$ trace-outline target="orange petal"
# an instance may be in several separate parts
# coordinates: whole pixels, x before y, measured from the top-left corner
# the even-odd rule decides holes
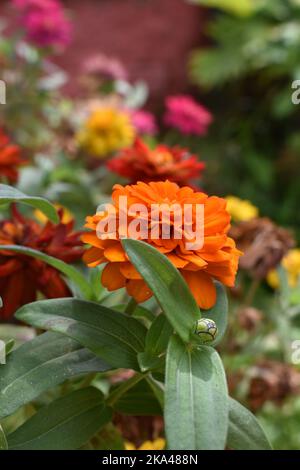
[[[100,249],[95,247],[91,247],[84,253],[83,257],[83,261],[90,267],[94,267],[106,261],[105,257],[103,255],[103,250]]]
[[[120,270],[124,277],[125,277],[128,279],[133,279],[138,280],[142,279],[141,275],[139,273],[133,265],[129,262],[125,263],[120,263]]]
[[[126,284],[126,289],[129,296],[133,297],[137,303],[141,303],[147,300],[152,296],[152,292],[151,291],[147,285],[143,280],[129,280]]]
[[[87,232],[82,235],[81,240],[85,243],[89,244],[95,247],[102,248],[103,248],[103,241],[98,238],[95,232]]]
[[[121,274],[120,269],[120,263],[108,263],[105,267],[102,273],[101,280],[104,287],[106,287],[109,291],[113,291],[123,287],[125,287],[125,279],[123,275]]]
[[[202,271],[192,272],[194,271],[181,271],[181,272],[189,287],[196,301],[200,308],[207,309],[211,308],[216,302],[216,289],[211,277]]]
[[[104,252],[105,257],[110,261],[115,262],[123,262],[128,260],[125,253],[123,248],[120,242],[113,242],[112,245],[107,247]]]

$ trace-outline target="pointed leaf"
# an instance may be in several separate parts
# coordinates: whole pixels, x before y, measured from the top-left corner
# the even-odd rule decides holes
[[[124,314],[99,305],[95,303],[72,298],[68,299],[64,299],[55,299],[36,302],[26,305],[19,309],[15,316],[22,321],[38,328],[49,330],[64,334],[70,337],[89,349],[109,363],[112,366],[119,368],[127,368],[139,370],[137,359],[137,353],[144,351],[144,343],[147,329],[135,319]]]
[[[228,427],[228,399],[226,379],[222,363],[216,351],[209,347],[200,347],[196,349],[188,349],[177,336],[173,336],[170,341],[167,353],[165,405],[165,422],[168,448],[174,450],[222,450],[225,446]]]
[[[200,318],[200,312],[195,300],[183,278],[167,257],[145,242],[131,239],[124,239],[122,243],[127,254],[132,262],[152,291],[165,314],[172,325],[184,342],[188,342],[195,329],[195,321]]]
[[[23,193],[15,188],[11,186],[0,184],[0,205],[13,202],[22,203],[32,206],[39,210],[49,219],[54,223],[59,223],[59,218],[57,212],[54,206],[50,202],[43,198],[39,197],[28,196]]]
[[[248,410],[234,399],[230,398],[229,401],[229,425],[227,443],[228,447],[235,450],[271,450],[272,448],[266,435],[260,424],[254,415]]]
[[[158,356],[166,350],[171,335],[173,331],[173,328],[166,317],[162,313],[156,317],[146,335],[145,348],[146,353],[153,356]]]
[[[205,317],[214,320],[218,328],[218,333],[216,338],[211,344],[210,342],[210,346],[215,346],[220,343],[226,331],[228,322],[228,301],[226,291],[223,285],[219,282],[215,282],[217,294],[217,300],[215,305],[210,309],[205,311]]]
[[[20,407],[34,399],[43,392],[59,384],[72,377],[92,372],[98,372],[107,370],[111,367],[102,360],[76,342],[71,339],[59,334],[50,332],[41,335],[23,345],[11,353],[7,359],[7,364],[1,368],[0,381],[0,418],[12,414]]]
[[[92,387],[78,390],[54,401],[51,404],[40,409],[37,413],[14,432],[8,436],[8,441],[9,449],[20,450],[76,450],[86,442],[104,426],[111,418],[111,410],[105,406],[102,393]]]

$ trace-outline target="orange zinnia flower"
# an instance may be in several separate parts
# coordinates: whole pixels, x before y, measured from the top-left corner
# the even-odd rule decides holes
[[[0,178],[4,177],[9,183],[15,183],[18,178],[18,167],[26,162],[21,156],[20,148],[16,145],[11,144],[8,136],[4,132],[0,127]]]
[[[48,298],[68,297],[72,295],[70,290],[59,271],[43,262],[26,255],[10,251],[0,250],[0,295],[3,301],[3,306],[0,310],[0,318],[7,319],[22,305],[36,300],[38,291]],[[48,220],[43,226],[33,220],[25,218],[13,207],[11,218],[0,222],[0,245],[18,245],[35,249],[69,263],[81,259],[83,252],[83,246],[80,238],[83,232],[72,232],[74,222],[54,224]],[[63,209],[58,211],[61,221],[63,216]]]
[[[127,227],[134,218],[130,213],[130,205],[137,203],[143,204],[148,207],[150,212],[151,205],[165,203],[171,205],[175,203],[183,207],[186,203],[193,206],[193,225],[196,205],[200,204],[204,206],[204,243],[201,249],[195,250],[188,250],[185,243],[185,239],[163,239],[160,234],[159,239],[152,239],[151,235],[145,241],[167,256],[181,273],[189,286],[199,306],[205,309],[211,308],[215,304],[216,298],[216,290],[212,279],[216,279],[228,286],[233,286],[236,274],[240,252],[236,249],[234,241],[226,235],[230,226],[230,216],[226,209],[226,201],[216,196],[208,197],[205,193],[195,191],[189,187],[180,187],[175,183],[167,181],[163,182],[152,182],[148,184],[140,182],[135,185],[124,186],[115,185],[112,197],[116,213],[118,229],[111,239],[104,240],[97,237],[97,225],[106,215],[97,214],[86,219],[86,227],[93,231],[83,235],[82,240],[92,246],[84,255],[84,260],[88,266],[93,267],[103,263],[107,263],[102,273],[102,283],[110,291],[125,287],[129,295],[133,297],[137,302],[143,302],[151,297],[152,293],[140,275],[131,263],[122,246],[120,234],[124,234],[124,229],[121,225],[123,218],[119,204],[120,195],[128,198]]]
[[[107,167],[112,171],[128,179],[132,183],[139,181],[149,182],[154,181],[160,181],[168,179],[181,185],[190,185],[191,181],[200,177],[205,165],[203,162],[199,162],[196,155],[192,155],[185,149],[178,147],[169,147],[165,145],[159,145],[152,151],[141,139],[137,138],[133,146],[125,149],[120,152],[118,156],[107,162]]]

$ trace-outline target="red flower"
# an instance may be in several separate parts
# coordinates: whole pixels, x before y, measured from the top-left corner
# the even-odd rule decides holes
[[[11,144],[8,136],[4,132],[0,127],[0,176],[1,180],[4,177],[10,183],[15,183],[18,178],[18,167],[26,162],[21,155],[20,148],[16,145]]]
[[[59,271],[43,262],[26,255],[10,251],[0,250],[0,295],[3,301],[3,307],[0,311],[0,318],[7,319],[22,305],[36,300],[38,291],[48,298],[68,297],[72,295],[70,290]],[[73,221],[66,224],[62,223],[54,224],[49,221],[43,226],[31,219],[24,218],[14,207],[11,218],[0,222],[0,245],[16,245],[33,248],[69,263],[79,260],[84,252],[80,239],[82,232],[73,232]],[[63,209],[58,211],[61,221],[63,216]]]
[[[201,173],[205,166],[204,162],[199,162],[196,155],[192,155],[185,149],[177,147],[169,147],[165,145],[159,145],[152,151],[141,139],[137,138],[133,146],[125,149],[120,152],[117,157],[107,162],[107,165],[110,170],[128,179],[132,184],[141,181],[146,182],[168,180],[183,185],[190,185],[192,180],[200,177]]]

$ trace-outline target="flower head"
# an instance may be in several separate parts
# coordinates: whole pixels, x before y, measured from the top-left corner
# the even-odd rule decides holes
[[[297,286],[299,282],[300,278],[300,248],[294,249],[289,250],[282,260],[281,264],[287,272],[289,286],[293,288]],[[279,288],[279,278],[276,270],[271,270],[267,276],[267,280],[271,287],[275,288]]]
[[[77,133],[77,141],[80,147],[94,157],[99,158],[104,158],[125,147],[129,146],[133,143],[135,136],[134,128],[131,122],[130,116],[126,113],[113,108],[101,108],[93,111],[84,124],[82,129]]]
[[[114,212],[118,223],[118,228],[115,234],[110,234],[110,239],[104,239],[97,236],[99,224],[106,216],[99,213],[86,219],[86,227],[92,231],[83,235],[82,240],[93,246],[84,254],[84,261],[91,267],[107,263],[102,273],[102,283],[110,291],[125,287],[129,295],[133,297],[137,302],[143,302],[151,297],[152,293],[140,275],[131,263],[121,244],[121,239],[127,234],[127,230],[131,223],[137,216],[131,212],[131,204],[143,204],[148,209],[148,216],[144,215],[147,226],[152,224],[151,214],[153,205],[166,204],[170,207],[175,204],[181,209],[187,204],[192,208],[192,216],[191,225],[195,225],[196,211],[199,204],[204,208],[204,224],[203,229],[204,235],[203,246],[196,249],[188,249],[187,236],[184,230],[181,238],[175,237],[174,232],[174,218],[169,219],[170,232],[171,236],[167,240],[162,234],[162,227],[164,215],[160,213],[157,220],[158,234],[153,236],[151,232],[145,241],[167,256],[184,277],[200,307],[207,309],[213,306],[216,300],[216,290],[212,279],[216,279],[228,286],[233,286],[238,264],[238,259],[241,253],[236,249],[234,241],[226,235],[230,226],[230,216],[226,210],[226,200],[214,196],[210,197],[203,193],[195,191],[189,187],[179,187],[175,182],[152,182],[148,184],[140,182],[135,185],[122,186],[116,184],[112,195]],[[128,203],[126,217],[124,222],[124,208],[120,205],[121,197],[127,197]]]
[[[95,76],[100,79],[117,80],[127,80],[128,78],[126,69],[123,65],[118,59],[101,54],[91,55],[83,64],[83,69],[84,73]]]
[[[20,149],[18,146],[11,143],[9,138],[0,127],[0,179],[4,178],[10,183],[15,183],[18,178],[18,167],[27,162],[22,158]]]
[[[65,48],[70,43],[71,37],[71,23],[65,14],[61,4],[58,0],[14,0],[14,5],[21,11],[21,22],[26,32],[28,40],[39,47],[51,47],[61,49]]]
[[[171,96],[166,99],[166,111],[164,117],[164,121],[166,126],[174,128],[187,135],[196,135],[200,136],[206,134],[209,126],[212,122],[213,119],[211,113],[203,106],[195,101],[191,96],[183,95],[176,96]]]
[[[136,447],[132,442],[126,441],[125,444],[125,450],[164,450],[166,446],[166,442],[165,439],[161,438],[157,438],[152,441],[148,440],[143,442],[139,447]]]
[[[255,218],[250,220],[241,222],[231,227],[230,234],[237,244],[238,248],[242,250],[244,254],[241,258],[240,263],[240,267],[250,273],[256,279],[265,279],[270,270],[276,268],[286,254],[294,245],[294,240],[289,231],[275,224],[269,218]]]
[[[156,135],[158,130],[154,115],[151,113],[147,111],[141,110],[135,110],[130,113],[133,125],[139,134],[154,135]]]
[[[19,307],[36,299],[38,291],[48,298],[69,297],[71,293],[69,288],[59,272],[54,268],[41,261],[26,255],[12,251],[0,250],[0,295],[3,301],[3,307],[0,311],[0,318],[8,319]],[[46,224],[41,225],[31,219],[24,218],[14,207],[11,218],[0,221],[0,245],[17,245],[35,249],[69,263],[79,260],[83,253],[83,246],[80,240],[81,233],[73,231],[73,222],[54,224],[48,220]],[[63,211],[59,210],[59,217],[63,218]]]
[[[108,161],[107,165],[110,170],[124,177],[129,179],[132,184],[138,181],[150,182],[151,181],[161,181],[167,179],[178,183],[182,185],[190,185],[192,180],[200,177],[201,173],[205,166],[204,162],[199,162],[196,155],[192,155],[185,149],[177,147],[169,147],[165,145],[159,145],[153,151],[140,139],[136,139],[134,145],[121,151],[114,159]]]
[[[242,200],[237,197],[233,196],[227,196],[226,198],[227,204],[227,208],[233,220],[237,222],[250,220],[259,216],[259,211],[257,207],[247,200]]]

